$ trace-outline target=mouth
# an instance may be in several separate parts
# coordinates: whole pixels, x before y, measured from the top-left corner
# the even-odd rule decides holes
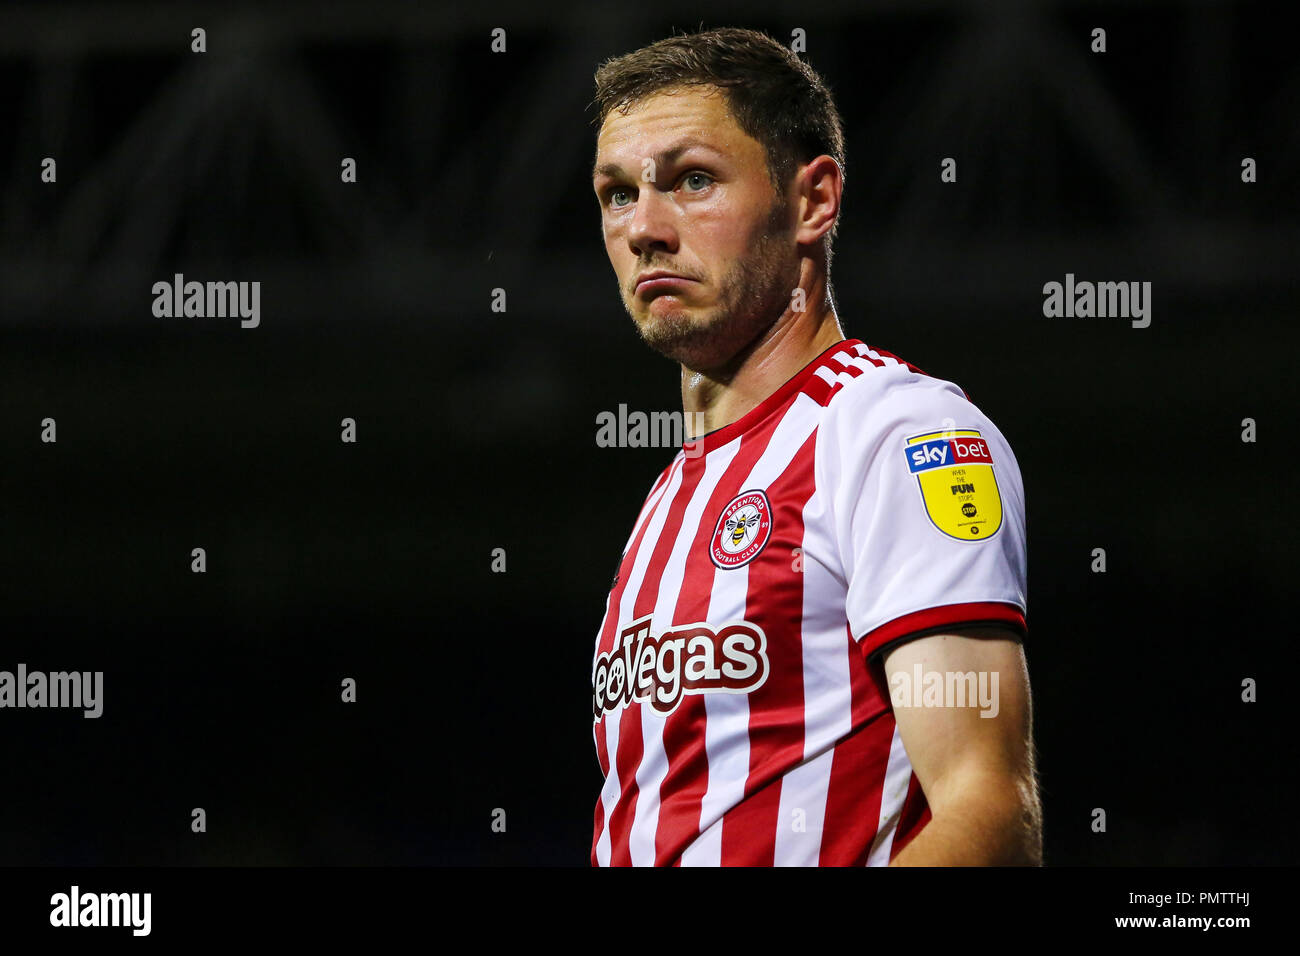
[[[635,292],[638,296],[658,292],[679,292],[694,280],[666,272],[651,272],[642,275],[635,285]]]

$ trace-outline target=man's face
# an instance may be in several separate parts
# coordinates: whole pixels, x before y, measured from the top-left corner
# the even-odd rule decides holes
[[[799,280],[799,262],[785,196],[779,202],[771,182],[762,145],[743,132],[728,113],[724,96],[714,87],[694,88],[682,92],[657,94],[636,105],[625,117],[615,109],[606,119],[598,135],[593,187],[601,206],[604,243],[618,279],[623,303],[646,343],[694,371],[719,369],[782,315]],[[641,276],[660,270],[685,278],[639,283]]]

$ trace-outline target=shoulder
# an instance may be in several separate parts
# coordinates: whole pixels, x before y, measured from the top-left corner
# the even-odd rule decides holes
[[[927,373],[903,359],[881,350],[858,345],[857,374],[845,379],[829,398],[823,423],[833,433],[843,431],[859,437],[873,430],[888,430],[894,426],[914,422],[924,427],[943,426],[945,416],[954,418],[949,428],[963,427],[960,418],[983,414],[960,385],[953,381]]]
[[[867,466],[881,457],[902,464],[912,461],[918,448],[938,447],[952,440],[961,443],[951,447],[951,454],[985,456],[1002,469],[1004,464],[1018,470],[1010,444],[992,419],[957,382],[921,371],[917,366],[881,350],[858,346],[860,373],[841,380],[841,384],[829,398],[818,436],[819,453],[824,465],[839,469]],[[974,446],[963,439],[974,439]]]

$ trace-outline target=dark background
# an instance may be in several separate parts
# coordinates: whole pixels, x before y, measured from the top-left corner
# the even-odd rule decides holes
[[[598,411],[680,409],[676,367],[643,347],[620,304],[590,187],[592,74],[600,60],[699,25],[807,31],[807,59],[832,85],[848,132],[845,203],[832,273],[843,330],[961,385],[1013,444],[1028,498],[1030,665],[1049,864],[1263,864],[1295,861],[1294,622],[1281,612],[1297,571],[1293,444],[1300,209],[1300,76],[1282,4],[917,2],[568,4],[478,3],[458,7],[376,1],[352,4],[21,3],[0,8],[0,535],[0,670],[104,670],[104,712],[0,710],[0,864],[587,864],[599,779],[589,713],[591,655],[611,575],[645,493],[673,449],[598,449]],[[261,327],[242,330],[237,319],[153,318],[152,283],[185,279],[262,282]],[[1043,318],[1042,285],[1077,278],[1153,282],[1152,320]],[[943,156],[958,158],[958,184],[938,181]],[[341,157],[357,159],[359,183],[339,182]],[[58,184],[39,182],[42,157],[58,159]],[[190,548],[207,548],[208,573],[190,573]],[[341,418],[358,420],[358,444],[339,442]],[[188,52],[192,27],[207,29],[208,53]],[[358,680],[358,703],[340,704],[340,680]],[[1088,52],[1093,26],[1109,33],[1105,55]],[[191,808],[207,809],[208,833],[190,833]],[[1240,182],[1242,157],[1258,160],[1259,182]],[[1240,702],[1243,678],[1259,681],[1259,703]],[[44,417],[57,419],[58,444],[38,440]],[[492,28],[507,30],[507,54],[490,53]],[[1107,549],[1108,573],[1090,573],[1094,547]],[[1240,441],[1242,418],[1258,421],[1258,443]],[[1108,832],[1090,831],[1094,807],[1107,810]],[[507,549],[507,573],[490,572],[495,547]],[[508,291],[507,313],[489,310],[496,287]]]

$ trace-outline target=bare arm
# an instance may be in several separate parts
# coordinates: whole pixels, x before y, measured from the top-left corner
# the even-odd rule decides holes
[[[1019,642],[1006,630],[996,627],[964,628],[908,641],[884,656],[884,672],[891,692],[914,679],[917,663],[923,672],[984,674],[988,690],[994,688],[993,675],[997,675],[996,716],[982,716],[979,704],[963,706],[893,706],[901,739],[930,807],[932,819],[893,860],[891,865],[936,866],[971,865],[1042,865],[1042,823],[1033,752],[1031,699],[1026,662]]]

